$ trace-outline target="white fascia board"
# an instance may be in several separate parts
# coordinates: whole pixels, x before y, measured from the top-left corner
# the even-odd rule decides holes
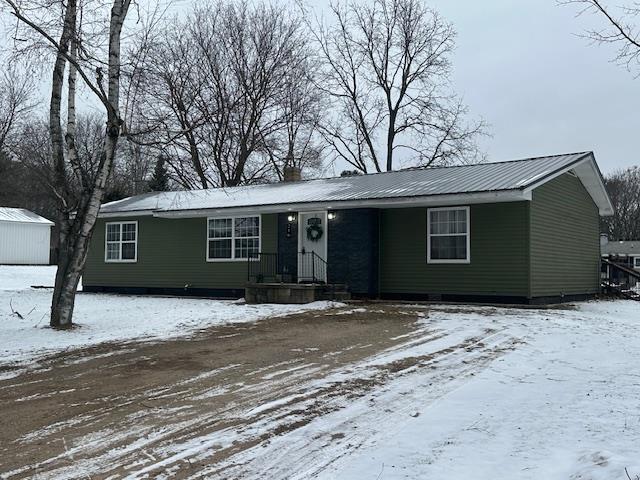
[[[0,220],[0,224],[14,224],[35,225],[40,225],[50,227],[54,227],[55,223],[45,219],[47,221],[34,221],[12,220]]]
[[[603,182],[602,177],[594,158],[593,154],[589,154],[581,160],[566,167],[543,179],[528,186],[524,191],[530,193],[535,189],[564,174],[571,171],[576,175],[590,195],[598,207],[600,216],[610,216],[614,214],[614,209],[612,205]]]
[[[136,211],[127,211],[115,212],[117,211],[109,212],[102,212],[98,214],[98,218],[118,218],[148,216],[153,216],[154,213],[153,210],[138,210]]]
[[[446,206],[525,201],[531,201],[531,193],[520,190],[506,190],[502,191],[460,194],[381,199],[353,200],[344,201],[299,203],[250,206],[222,208],[164,211],[158,210],[153,213],[154,217],[165,218],[193,218],[197,217],[233,215],[249,213],[278,213],[303,211],[334,210],[357,208],[394,208]]]
[[[600,215],[605,216],[610,216],[614,214],[614,208],[612,204],[603,181],[602,176],[592,155],[589,161],[581,163],[574,168],[574,171],[583,184],[585,188],[589,193],[598,207]]]

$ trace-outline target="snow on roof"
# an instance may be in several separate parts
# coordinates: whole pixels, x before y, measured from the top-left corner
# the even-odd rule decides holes
[[[601,245],[601,253],[604,255],[640,255],[640,241],[614,241],[610,240],[605,244]]]
[[[591,152],[576,153],[512,161],[447,167],[410,169],[391,172],[293,182],[266,184],[204,190],[148,193],[105,204],[101,208],[101,214],[151,211],[160,213],[190,210],[241,208],[257,206],[322,203],[336,203],[333,207],[337,209],[339,202],[358,200],[378,200],[498,191],[522,190],[557,172],[592,156]]]
[[[0,221],[9,222],[30,223],[54,225],[54,223],[45,218],[38,215],[28,210],[20,208],[0,207]]]

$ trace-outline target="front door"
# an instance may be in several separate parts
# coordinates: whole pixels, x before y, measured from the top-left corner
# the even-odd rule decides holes
[[[298,268],[298,282],[310,282],[317,281],[326,282],[327,278],[326,266],[327,254],[327,211],[321,211],[317,212],[303,212],[299,213]]]

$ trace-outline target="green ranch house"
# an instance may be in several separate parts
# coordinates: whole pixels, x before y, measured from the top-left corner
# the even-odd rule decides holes
[[[614,213],[593,154],[585,152],[512,161],[440,168],[410,169],[385,173],[208,190],[149,193],[102,205],[83,276],[84,291],[239,297],[246,295],[248,301],[302,302],[337,293],[366,298],[449,300],[526,303],[545,303],[591,297],[599,291],[599,216]]]

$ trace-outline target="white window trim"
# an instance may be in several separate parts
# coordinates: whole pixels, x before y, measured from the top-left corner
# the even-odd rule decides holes
[[[259,219],[258,226],[258,251],[261,252],[262,236],[262,215],[237,215],[233,216],[221,216],[207,217],[205,234],[206,236],[206,261],[214,263],[227,262],[246,262],[248,258],[235,258],[235,242],[236,238],[256,238],[254,237],[235,237],[235,222],[236,218],[243,218],[256,217]],[[209,222],[214,219],[232,219],[232,224],[231,249],[232,258],[210,258],[209,253],[209,240],[217,240],[209,237]],[[229,239],[228,237],[218,239],[218,240]]]
[[[138,245],[139,232],[138,221],[123,221],[119,222],[105,222],[105,233],[104,256],[105,263],[137,263]],[[120,240],[118,241],[119,247],[119,255],[120,259],[107,259],[107,247],[108,243],[116,243],[114,242],[108,242],[108,225],[120,225]],[[122,225],[126,224],[133,224],[136,226],[136,230],[135,241],[122,241]],[[135,243],[135,254],[134,259],[122,259],[122,243]]]
[[[471,260],[470,239],[470,206],[464,206],[462,207],[449,207],[427,208],[427,264],[470,264]],[[442,211],[446,210],[449,211],[454,210],[462,210],[466,211],[466,252],[467,254],[466,259],[431,259],[431,236],[453,236],[450,234],[431,234],[431,211]],[[463,235],[461,234],[452,234],[454,235]]]
[[[636,256],[634,257],[633,258],[633,268],[635,269],[639,269],[640,267],[640,263],[637,261],[640,260],[640,256]]]

